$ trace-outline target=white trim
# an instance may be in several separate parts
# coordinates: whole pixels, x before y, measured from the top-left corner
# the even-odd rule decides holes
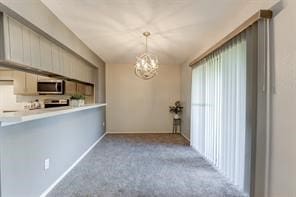
[[[126,131],[112,132],[108,131],[105,133],[110,134],[168,134],[173,132],[171,131]]]
[[[92,145],[77,159],[63,174],[52,184],[39,196],[42,197],[46,197],[53,188],[68,174],[82,159],[95,147],[100,140],[104,138],[107,133],[106,132]]]
[[[270,137],[271,117],[270,115],[271,111],[271,74],[270,55],[270,20],[266,19],[266,46],[266,141],[265,170],[265,197],[271,196],[269,195],[270,187],[270,147],[271,141],[270,143],[271,137]]]
[[[187,136],[182,133],[181,134],[184,138],[190,142],[190,140]]]

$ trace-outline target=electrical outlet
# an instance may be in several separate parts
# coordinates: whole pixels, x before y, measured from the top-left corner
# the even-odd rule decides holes
[[[50,160],[48,157],[46,160],[45,158],[44,165],[44,169],[47,170],[49,169],[50,165]]]

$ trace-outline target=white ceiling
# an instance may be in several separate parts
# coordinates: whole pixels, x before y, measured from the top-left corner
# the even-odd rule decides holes
[[[135,57],[144,51],[145,41],[142,32],[147,31],[151,32],[151,36],[148,43],[148,47],[150,51],[158,56],[161,64],[181,64],[209,45],[222,29],[230,25],[229,23],[237,17],[251,10],[257,10],[271,5],[274,0],[61,0],[41,0],[45,5],[65,24],[87,45],[107,63],[113,63],[122,64],[135,62]]]

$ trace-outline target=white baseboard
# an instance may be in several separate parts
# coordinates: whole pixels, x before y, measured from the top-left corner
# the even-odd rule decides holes
[[[39,196],[42,197],[46,197],[53,188],[68,174],[82,159],[95,147],[97,143],[103,139],[103,137],[107,134],[106,132],[92,145],[77,159],[63,174],[51,185]]]
[[[172,131],[126,131],[112,132],[108,131],[105,133],[110,134],[165,134],[172,133]]]
[[[181,134],[184,138],[190,142],[190,140],[187,136],[182,133]]]

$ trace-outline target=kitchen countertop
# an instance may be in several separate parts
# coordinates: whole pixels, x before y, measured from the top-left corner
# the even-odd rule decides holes
[[[44,109],[26,110],[21,111],[13,112],[0,113],[0,124],[2,127],[20,123],[33,120],[45,118],[70,113],[96,108],[105,106],[108,104],[104,103],[99,103],[97,104],[92,104],[86,105],[79,107],[69,107],[71,106],[64,107],[48,108]]]

